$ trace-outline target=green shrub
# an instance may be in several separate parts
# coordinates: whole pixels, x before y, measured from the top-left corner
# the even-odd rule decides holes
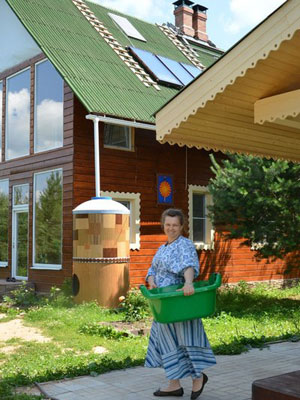
[[[23,281],[20,287],[10,292],[10,294],[3,297],[3,301],[7,304],[13,306],[22,307],[26,308],[37,304],[38,303],[38,299],[33,288],[28,287],[26,282],[24,281]]]
[[[50,292],[48,296],[45,301],[46,303],[56,307],[69,307],[73,306],[73,300],[71,284],[71,280],[70,278],[66,278],[63,283],[61,287],[61,288],[55,286],[51,287]]]
[[[149,305],[147,300],[141,293],[139,289],[133,287],[127,294],[125,298],[123,298],[120,304],[125,314],[125,321],[131,322],[136,321],[142,320],[150,316],[150,312]]]

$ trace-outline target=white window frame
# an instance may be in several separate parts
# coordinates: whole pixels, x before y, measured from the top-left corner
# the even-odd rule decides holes
[[[5,159],[6,161],[13,160],[30,155],[30,126],[29,126],[28,147],[28,152],[27,154],[19,155],[16,157],[12,158],[8,158],[7,145],[8,139],[7,141],[8,130],[7,132],[8,118],[8,93],[9,95],[8,86],[8,80],[28,70],[30,71],[30,67],[26,67],[26,68],[11,75],[6,78],[6,88],[5,109]],[[31,84],[29,80],[30,85],[29,86],[29,91],[31,97]],[[30,105],[29,114],[31,113],[31,103]]]
[[[136,250],[140,249],[140,193],[119,192],[107,191],[101,191],[101,196],[108,196],[117,201],[128,201],[131,203],[130,222],[130,250]]]
[[[34,173],[33,180],[33,226],[32,247],[32,265],[31,269],[46,270],[61,270],[62,268],[62,264],[49,264],[35,263],[35,209],[35,197],[36,181],[35,177],[42,174],[60,171],[62,172],[62,188],[63,186],[63,169],[61,168],[57,168],[55,169],[47,170]],[[62,227],[63,225],[63,204],[62,206]],[[63,244],[63,230],[62,233],[62,240],[61,247]],[[62,250],[61,248],[61,253],[63,256]]]
[[[62,125],[62,145],[58,147],[50,147],[46,149],[42,150],[37,150],[36,142],[37,128],[36,129],[37,123],[37,119],[36,104],[36,100],[37,80],[37,75],[36,71],[38,65],[47,61],[51,61],[47,58],[35,63],[34,83],[34,153],[37,154],[47,151],[55,149],[58,149],[63,147],[64,135],[64,128]],[[64,98],[64,89],[62,86],[62,98]]]
[[[8,260],[6,261],[0,261],[0,268],[4,268],[8,267]],[[0,182],[4,182],[7,181],[8,183],[8,190],[9,188],[9,179],[1,179]]]
[[[103,147],[106,148],[132,152],[134,151],[135,135],[135,129],[134,127],[119,125],[107,123],[104,123],[104,126],[106,125],[119,126],[126,128],[126,127],[129,128],[129,146],[128,148],[120,146],[108,145],[104,143],[104,133],[103,136]],[[105,128],[105,127],[103,127],[103,133]]]
[[[197,250],[214,250],[214,231],[213,226],[211,220],[207,216],[208,210],[207,206],[212,204],[212,196],[209,192],[208,188],[206,186],[194,185],[188,185],[189,209],[189,237],[193,242]],[[193,194],[196,193],[205,195],[205,242],[195,242],[193,239]]]

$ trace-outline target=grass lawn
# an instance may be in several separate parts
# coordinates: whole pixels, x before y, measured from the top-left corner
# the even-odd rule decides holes
[[[36,399],[39,397],[13,394],[14,387],[28,384],[87,374],[96,375],[110,370],[143,364],[148,340],[147,336],[126,336],[112,329],[97,325],[101,321],[109,322],[126,319],[125,313],[101,309],[95,302],[81,305],[73,305],[62,293],[52,295],[49,301],[40,301],[24,310],[2,306],[0,311],[7,313],[0,323],[19,317],[21,311],[24,324],[33,327],[39,328],[43,334],[52,341],[41,343],[13,338],[6,342],[0,342],[0,398],[24,400]],[[290,289],[271,289],[266,285],[261,285],[251,290],[247,284],[241,282],[236,288],[223,290],[218,293],[217,312],[214,316],[203,320],[210,342],[216,354],[238,354],[251,348],[264,345],[268,342],[285,339],[300,340],[300,285]],[[137,316],[144,315],[145,311],[140,304],[134,311]],[[8,354],[1,350],[8,345],[15,346],[15,350]],[[100,354],[95,353],[95,348],[106,351]],[[131,313],[134,308],[131,303]]]

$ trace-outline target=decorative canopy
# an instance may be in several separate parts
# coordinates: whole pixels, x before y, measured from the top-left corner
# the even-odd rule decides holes
[[[217,151],[251,154],[272,158],[280,158],[300,162],[300,0],[288,0],[209,68],[180,92],[156,113],[157,139],[162,143],[166,142]]]

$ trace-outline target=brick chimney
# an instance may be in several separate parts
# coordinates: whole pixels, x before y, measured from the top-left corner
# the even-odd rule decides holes
[[[191,36],[193,37],[195,33],[193,26],[193,16],[194,12],[192,8],[190,6],[195,3],[189,0],[178,0],[173,3],[175,7],[174,11],[175,19],[175,26],[179,28],[185,35]]]
[[[198,4],[193,6],[193,20],[194,38],[202,40],[206,42],[208,41],[208,36],[206,32],[206,26],[207,16],[206,11],[207,13],[207,8]]]

